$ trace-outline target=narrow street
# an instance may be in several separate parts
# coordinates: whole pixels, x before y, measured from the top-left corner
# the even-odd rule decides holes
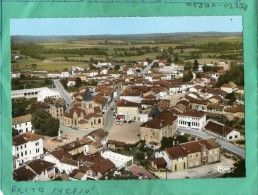
[[[60,93],[60,95],[63,99],[64,98],[65,101],[68,106],[67,109],[72,105],[72,100],[70,95],[64,88],[60,82],[60,80],[58,79],[53,80],[54,82],[54,84],[57,89]]]

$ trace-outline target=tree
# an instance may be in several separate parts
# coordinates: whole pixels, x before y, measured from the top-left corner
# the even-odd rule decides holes
[[[115,65],[114,68],[117,72],[120,68],[120,66],[119,65]]]
[[[43,135],[54,136],[58,135],[59,124],[59,120],[52,117],[51,114],[42,110],[37,110],[37,111],[33,113],[32,118],[32,124],[35,129],[35,133]]]
[[[80,87],[82,83],[81,78],[79,77],[77,77],[75,83],[75,87]]]
[[[184,67],[185,70],[190,70],[194,67],[193,66],[191,62],[186,62],[185,66]]]
[[[230,93],[226,95],[225,99],[228,99],[230,101],[228,102],[230,106],[231,105],[236,101],[236,97],[235,93]]]
[[[65,89],[68,89],[67,84],[67,80],[65,79],[60,80],[61,83]]]
[[[199,71],[196,75],[196,78],[201,78],[201,76],[202,76],[200,72]]]
[[[14,137],[18,135],[19,135],[19,133],[17,129],[13,128],[12,129],[12,137]]]
[[[192,80],[193,79],[193,75],[191,71],[187,72],[189,73],[184,74],[183,78],[183,82],[188,82]]]
[[[14,98],[16,99],[12,99],[12,117],[16,117],[21,116],[28,114],[29,109],[28,109],[32,102],[32,100],[24,98]]]
[[[199,67],[199,61],[198,63],[197,59],[195,59],[193,67],[193,70],[197,71]]]
[[[246,175],[245,170],[246,172],[245,164],[245,160],[243,159],[235,163],[234,164],[234,170],[232,172],[224,174],[223,177],[225,178],[230,177],[230,178],[232,177],[237,178],[241,177],[245,177]]]
[[[166,148],[172,147],[178,144],[188,142],[188,140],[186,136],[180,136],[180,135],[176,137],[163,137],[161,141],[161,145],[160,149],[163,150]]]

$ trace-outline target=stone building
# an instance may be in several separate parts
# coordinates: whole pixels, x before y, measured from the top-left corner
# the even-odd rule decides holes
[[[61,120],[61,121],[64,125],[72,127],[81,130],[96,128],[101,128],[103,125],[103,115],[102,115],[100,107],[98,106],[95,107],[92,95],[88,87],[87,87],[84,94],[82,99],[81,104],[77,104],[67,110]]]

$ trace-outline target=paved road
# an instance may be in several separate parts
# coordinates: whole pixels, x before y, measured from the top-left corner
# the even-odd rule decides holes
[[[151,68],[155,62],[157,60],[153,60],[142,72],[144,74],[148,72]]]
[[[103,129],[107,131],[112,127],[113,121],[113,110],[110,109],[113,108],[114,108],[115,111],[115,104],[113,101],[110,106],[108,108],[105,114],[104,115],[104,124]]]
[[[68,105],[68,106],[67,110],[72,104],[72,101],[71,96],[64,88],[60,82],[60,81],[59,79],[55,79],[54,82],[54,83],[56,87],[60,93],[61,97],[65,99],[63,100],[65,100],[67,105]]]
[[[218,138],[218,143],[225,149],[237,155],[243,157],[241,158],[245,158],[245,150],[234,145],[233,144],[223,140],[219,139]],[[193,135],[199,137],[204,138],[202,139],[212,138],[216,138],[212,136],[207,134],[204,132],[192,129],[181,128],[177,128],[177,131],[184,133]]]

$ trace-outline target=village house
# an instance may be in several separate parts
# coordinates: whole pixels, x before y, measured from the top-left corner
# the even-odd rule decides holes
[[[108,173],[109,172],[115,169],[115,164],[111,161],[108,159],[103,158],[100,153],[96,153],[94,154],[86,156],[84,155],[79,156],[77,160],[80,162],[80,167],[77,169],[73,170],[73,172],[69,175],[72,179],[77,180],[82,180],[80,179],[73,178],[79,173],[77,172],[79,172],[85,176],[80,177],[83,180],[97,180],[101,178],[105,178],[105,177]]]
[[[127,143],[119,141],[113,140],[108,140],[106,146],[107,144],[107,148],[114,149],[122,149],[123,150],[126,144]]]
[[[206,123],[206,114],[203,113],[196,110],[188,110],[184,112],[183,113],[178,115],[177,126],[177,127],[188,128],[199,130],[203,130],[204,127]]]
[[[225,115],[228,120],[232,120],[236,118],[243,119],[244,119],[244,107],[240,107],[240,106],[238,107],[227,107],[224,109]]]
[[[140,103],[142,99],[142,93],[141,91],[128,88],[127,89],[123,91],[120,95],[120,98],[131,102]]]
[[[44,160],[52,163],[56,165],[55,166],[58,170],[59,173],[67,173],[67,174],[71,172],[75,169],[78,168],[77,162],[76,161],[72,163],[70,162],[74,161],[72,159],[72,155],[69,153],[61,149],[58,149],[51,152],[47,152],[44,156]]]
[[[69,70],[67,68],[65,69],[61,72],[61,78],[69,78],[70,76]]]
[[[34,133],[34,131],[31,121],[32,117],[31,114],[29,114],[27,115],[21,116],[12,118],[12,128],[16,129],[20,135],[20,133],[22,133],[31,132],[29,133]]]
[[[207,124],[205,126],[205,131],[209,134],[213,136],[223,140],[232,141],[239,140],[240,138],[240,132],[237,131],[232,128],[228,127],[223,124],[216,121],[210,120],[210,118],[207,122]]]
[[[159,146],[163,137],[170,137],[174,136],[177,126],[177,117],[173,114],[169,112],[157,113],[153,113],[152,111],[149,115],[152,119],[140,125],[140,139],[146,141],[146,145],[155,146]]]
[[[87,137],[93,140],[93,141],[101,143],[102,145],[106,145],[106,144],[108,140],[108,132],[103,129],[98,129],[96,130],[95,130],[91,132],[85,136],[83,137]]]
[[[164,158],[167,164],[167,169],[171,171],[171,172],[175,172],[184,170],[196,167],[215,163],[220,162],[220,145],[215,141],[216,140],[212,138],[210,139],[188,142],[180,144],[171,148],[168,148],[163,151],[156,152],[155,154],[155,158]]]
[[[82,153],[84,150],[84,146],[92,142],[92,139],[88,138],[89,137],[85,137],[83,138],[79,140],[79,139],[69,143],[67,143],[61,146],[58,146],[57,150],[61,150],[60,149],[72,155],[77,155],[75,154]]]
[[[96,153],[101,151],[101,149],[102,151],[104,147],[103,146],[100,142],[94,142],[90,143],[84,146],[84,155],[88,155]]]
[[[61,119],[61,123],[67,126],[69,126],[82,130],[93,128],[101,128],[103,125],[103,118],[100,107],[99,106],[95,107],[94,108],[94,103],[92,95],[88,87],[87,87],[83,96],[83,98],[80,105],[75,105],[66,111],[62,118]]]
[[[117,117],[119,120],[123,120],[128,121],[133,120],[137,122],[139,120],[138,116],[139,114],[139,110],[140,104],[133,102],[128,101],[123,99],[119,99],[121,100],[117,100],[116,104],[117,108],[116,113],[117,113]]]
[[[232,93],[234,90],[234,88],[229,84],[224,84],[221,86],[221,90],[222,90],[228,93]]]
[[[43,110],[51,114],[51,116],[55,118],[59,118],[63,116],[64,115],[64,111],[66,106],[64,99],[47,98],[42,102],[37,105],[36,104],[36,109]]]
[[[69,77],[67,80],[67,85],[68,87],[73,86],[75,86],[76,82],[76,78],[72,77]]]
[[[12,154],[14,157],[14,166],[18,166],[14,168],[16,168],[29,161],[41,158],[43,155],[43,137],[39,135],[31,133],[24,133],[13,137],[12,142]]]
[[[54,179],[56,175],[55,170],[55,164],[45,161],[41,159],[37,159],[29,162],[25,165],[22,166],[17,169],[13,170],[13,177],[14,181],[49,181]]]
[[[151,165],[153,168],[159,171],[162,170],[166,170],[167,164],[167,163],[163,157],[159,157],[161,158],[154,158],[156,159],[152,160]]]

